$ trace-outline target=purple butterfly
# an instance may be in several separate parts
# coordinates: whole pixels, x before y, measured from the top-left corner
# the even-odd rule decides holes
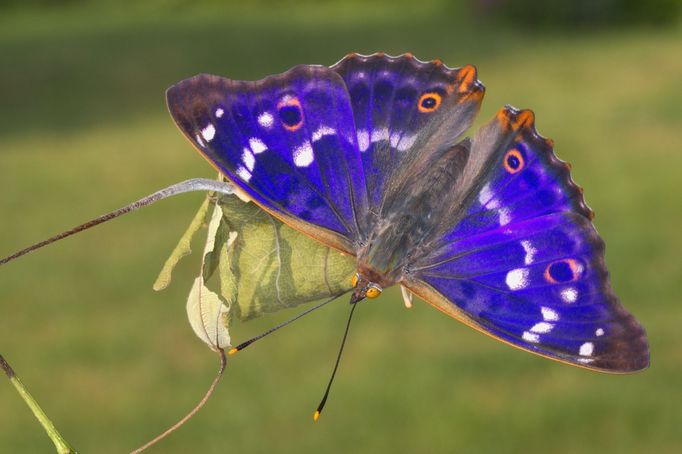
[[[266,211],[314,239],[358,258],[351,303],[378,296],[386,288],[398,283],[447,314],[484,333],[513,346],[572,365],[608,372],[633,372],[649,365],[648,343],[642,326],[623,308],[611,288],[604,260],[604,244],[591,223],[593,214],[583,200],[582,191],[570,178],[568,165],[553,155],[552,142],[536,133],[533,112],[505,107],[471,139],[459,137],[469,128],[481,104],[484,89],[473,66],[451,69],[439,61],[422,62],[407,54],[398,57],[350,54],[333,66],[298,66],[284,73],[254,82],[237,81],[201,74],[172,86],[167,93],[169,109],[178,126],[200,152],[243,193]]]

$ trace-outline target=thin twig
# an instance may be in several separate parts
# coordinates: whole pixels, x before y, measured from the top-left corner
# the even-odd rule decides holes
[[[225,370],[227,361],[225,353],[222,348],[218,348],[218,352],[220,357],[220,368],[210,387],[204,396],[194,408],[186,415],[176,423],[165,431],[160,434],[156,437],[140,447],[131,452],[131,454],[138,454],[157,443],[171,434],[183,425],[199,411],[205,404],[213,393]]]
[[[223,194],[231,194],[233,190],[229,184],[218,181],[199,178],[196,178],[172,185],[147,196],[123,207],[101,216],[32,245],[4,258],[0,259],[0,266],[29,253],[55,242],[123,215],[154,203],[168,197],[183,193],[195,191],[211,191]]]

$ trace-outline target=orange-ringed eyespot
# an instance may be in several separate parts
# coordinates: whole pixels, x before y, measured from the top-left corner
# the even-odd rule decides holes
[[[574,259],[563,259],[550,263],[546,268],[544,274],[545,280],[553,284],[563,283],[575,281],[579,276],[582,271],[582,264]]]
[[[418,110],[423,113],[428,113],[437,110],[441,103],[442,99],[438,93],[434,92],[427,92],[420,97],[418,101]]]
[[[512,174],[517,173],[522,170],[525,164],[524,158],[520,151],[514,148],[508,151],[504,157],[503,163],[506,171]]]
[[[297,130],[302,126],[304,121],[302,108],[299,100],[295,97],[287,96],[278,103],[277,107],[280,119],[281,122],[284,128],[292,132]]]

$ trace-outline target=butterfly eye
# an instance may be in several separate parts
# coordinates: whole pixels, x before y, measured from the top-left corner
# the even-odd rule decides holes
[[[295,97],[286,96],[278,103],[277,107],[280,119],[284,128],[292,132],[298,130],[303,124],[303,111],[299,100]]]
[[[545,280],[553,284],[571,282],[576,280],[579,276],[583,268],[582,264],[574,259],[564,259],[550,263],[545,270],[544,274]]]
[[[382,292],[383,291],[379,288],[374,286],[370,286],[366,292],[366,297],[372,299],[378,297]]]
[[[433,92],[427,92],[420,97],[418,101],[418,110],[423,113],[429,113],[435,111],[440,105],[442,100],[441,96],[437,93]]]
[[[517,173],[523,169],[525,162],[522,154],[516,149],[512,149],[506,153],[503,163],[505,168],[509,173],[513,174]]]
[[[353,288],[355,288],[357,284],[359,278],[357,272],[352,278],[351,283]]]

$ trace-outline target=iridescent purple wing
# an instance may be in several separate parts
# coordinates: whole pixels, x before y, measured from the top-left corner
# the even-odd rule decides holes
[[[532,112],[506,108],[477,134],[472,143],[472,156],[490,156],[481,166],[480,181],[472,187],[463,212],[442,234],[429,253],[413,263],[404,284],[415,293],[444,312],[485,333],[519,348],[566,363],[608,372],[630,372],[646,368],[649,362],[647,339],[643,328],[621,305],[611,288],[604,260],[604,244],[591,223],[592,213],[583,201],[582,192],[570,179],[569,166],[554,156],[551,142],[536,134]]]
[[[343,77],[350,96],[357,136],[365,177],[371,213],[381,216],[381,204],[391,183],[397,180],[396,170],[410,166],[409,158],[429,160],[428,154],[453,145],[464,131],[469,128],[480,106],[484,93],[484,87],[476,77],[476,70],[473,66],[451,69],[438,60],[430,62],[419,61],[410,54],[394,57],[380,53],[367,56],[350,54],[331,67]],[[371,229],[371,218],[366,229]]]
[[[272,76],[256,82],[235,81],[211,75],[199,75],[181,82],[167,90],[167,99],[170,112],[181,130],[206,159],[250,198],[266,210],[290,225],[327,244],[350,254],[354,253],[353,242],[359,235],[358,212],[364,213],[367,207],[363,169],[357,145],[349,96],[342,78],[335,72],[323,66],[298,66],[280,75]]]

